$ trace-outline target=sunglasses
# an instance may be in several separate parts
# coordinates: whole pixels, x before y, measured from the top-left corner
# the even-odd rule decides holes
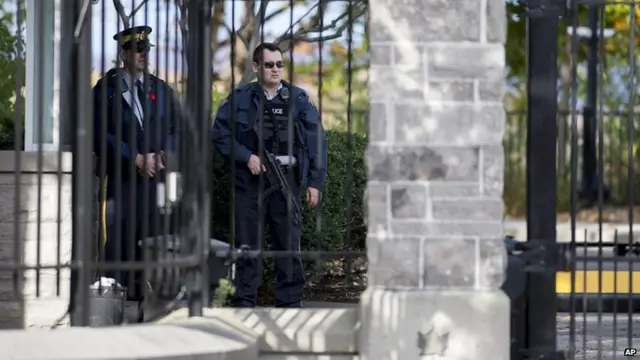
[[[275,66],[278,68],[284,68],[284,62],[282,61],[272,62],[274,61],[270,61],[268,62],[264,62],[263,65],[265,68],[270,69],[274,67]]]
[[[133,50],[137,53],[147,53],[149,52],[151,47],[149,43],[150,42],[136,42],[135,45],[132,43],[125,44],[123,47],[124,50]]]
[[[135,49],[137,53],[147,53],[149,52],[151,47],[150,47],[149,43],[137,43],[136,47]]]

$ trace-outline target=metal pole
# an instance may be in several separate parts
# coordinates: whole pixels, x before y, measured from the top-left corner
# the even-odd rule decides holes
[[[557,92],[557,68],[559,16],[550,6],[540,8],[528,18],[528,80],[527,85],[528,97],[527,155],[527,241],[538,241],[540,251],[544,249],[542,260],[545,271],[528,273],[527,294],[527,342],[528,356],[523,358],[540,359],[556,359],[556,319],[555,306],[556,296],[555,261],[552,250],[556,244],[556,182]]]
[[[72,152],[74,140],[71,131],[65,132],[64,129],[70,129],[74,126],[75,114],[75,102],[72,96],[75,86],[75,71],[74,62],[77,58],[75,51],[75,41],[73,34],[78,11],[75,0],[61,0],[61,19],[60,24],[61,28],[60,51],[60,113],[59,118],[60,130],[60,145],[65,144],[69,144]],[[76,308],[77,302],[76,295],[78,279],[78,270],[71,270],[70,283],[70,294],[69,305],[70,321],[72,326],[77,325],[77,317]],[[77,261],[77,246],[75,243],[75,237],[72,237],[72,246],[71,261]]]
[[[71,77],[70,84],[74,92],[62,94],[61,98],[70,97],[73,93],[73,103],[69,103],[69,120],[73,125],[75,132],[73,138],[73,172],[72,179],[73,187],[72,200],[73,224],[72,241],[74,260],[82,263],[77,271],[77,275],[72,282],[75,291],[70,295],[74,298],[76,314],[72,314],[71,318],[78,321],[77,325],[84,326],[88,325],[89,313],[89,282],[91,278],[91,260],[89,244],[92,235],[93,179],[93,108],[91,84],[90,80],[92,71],[91,56],[91,4],[82,0],[65,0],[63,9],[69,9],[69,13],[74,15],[71,22],[73,29],[64,28],[63,42],[71,42],[69,68]]]
[[[588,12],[589,27],[591,31],[590,37],[588,42],[587,71],[587,97],[585,106],[583,112],[583,131],[584,141],[582,149],[583,162],[582,167],[582,178],[581,187],[579,193],[580,198],[587,201],[589,206],[593,205],[598,198],[598,179],[596,157],[596,120],[597,108],[598,46],[599,39],[598,28],[598,20],[599,16],[598,5],[590,5]]]
[[[211,102],[211,70],[212,56],[210,48],[211,36],[212,0],[189,0],[187,11],[189,33],[187,45],[187,94],[186,101],[187,125],[183,124],[182,129],[181,159],[186,163],[184,169],[186,178],[185,191],[191,193],[186,196],[186,200],[196,202],[195,207],[197,214],[199,231],[188,240],[196,242],[192,248],[200,257],[200,265],[191,272],[189,287],[189,316],[201,316],[203,309],[210,302],[209,293],[208,268],[210,209],[210,183],[211,165],[207,159],[209,158]],[[194,157],[192,151],[203,155]]]

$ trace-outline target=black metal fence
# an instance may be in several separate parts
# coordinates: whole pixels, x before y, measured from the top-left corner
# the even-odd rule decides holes
[[[511,118],[506,140],[507,154],[507,178],[519,174],[520,167],[525,162],[527,241],[518,247],[522,252],[511,255],[527,265],[525,299],[515,331],[519,336],[512,352],[513,359],[545,358],[606,359],[635,355],[637,297],[639,277],[634,265],[639,260],[634,230],[636,219],[636,104],[637,80],[636,61],[638,5],[632,2],[574,1],[527,2],[528,40],[528,87],[525,156],[515,155],[512,150],[523,146],[510,141],[520,139],[518,128],[525,118],[517,116]],[[558,88],[568,90],[568,113],[558,115]],[[566,221],[570,229],[569,233],[559,231],[557,225]],[[559,210],[566,210],[566,219],[558,214]],[[622,216],[612,219],[611,213],[617,213]],[[558,68],[566,70],[560,78]]]
[[[56,272],[54,298],[64,300],[66,295],[72,325],[99,326],[156,319],[177,308],[188,307],[190,315],[201,315],[205,306],[301,306],[303,300],[356,301],[366,285],[362,199],[365,183],[364,166],[367,50],[365,17],[368,1],[313,2],[234,2],[207,0],[166,1],[162,0],[112,1],[61,0],[59,7],[18,0],[0,6],[0,51],[7,51],[2,76],[13,82],[6,92],[8,141],[4,149],[12,150],[11,163],[2,173],[15,185],[15,200],[4,221],[12,225],[10,241],[0,241],[0,290],[11,286],[11,294],[0,300],[25,304],[30,295],[39,300],[49,271]],[[29,327],[24,313],[15,322],[2,327]],[[33,219],[24,220],[25,202],[32,204]],[[56,231],[50,232],[42,227],[49,220]],[[54,258],[49,265],[40,260]]]
[[[564,128],[564,131],[560,131],[556,141],[557,155],[556,165],[558,194],[556,207],[558,212],[568,214],[570,210],[571,157],[576,155],[577,179],[579,186],[578,196],[585,206],[593,206],[597,199],[597,187],[594,196],[593,190],[581,189],[586,186],[584,179],[589,179],[597,173],[597,169],[588,163],[601,162],[604,185],[604,206],[611,208],[628,206],[629,200],[629,178],[626,169],[639,160],[636,150],[639,144],[637,140],[630,141],[628,135],[630,126],[637,127],[640,122],[640,118],[634,117],[632,122],[628,120],[629,114],[621,112],[603,111],[597,115],[598,131],[602,131],[602,139],[598,135],[591,144],[585,147],[584,124],[585,114],[584,109],[578,109],[575,115],[577,143],[574,148],[571,143],[569,131],[572,121],[572,112],[560,111],[557,116],[558,129]],[[504,141],[505,153],[505,189],[504,197],[509,217],[524,217],[526,213],[526,192],[522,185],[526,180],[527,120],[526,111],[508,111],[507,116],[507,124]],[[635,194],[632,203],[639,202],[638,194]],[[597,149],[600,145],[602,140],[602,154],[598,154]],[[630,146],[634,149],[630,157],[628,150]],[[616,220],[621,217],[616,215]]]

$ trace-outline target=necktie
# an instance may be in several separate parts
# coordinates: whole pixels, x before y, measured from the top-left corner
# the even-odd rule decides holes
[[[139,103],[138,106],[140,106],[140,113],[143,117],[144,118],[140,119],[141,125],[144,124],[144,120],[145,116],[143,115],[144,113],[144,109],[146,97],[144,88],[142,82],[139,80],[137,80],[136,83],[137,94]]]

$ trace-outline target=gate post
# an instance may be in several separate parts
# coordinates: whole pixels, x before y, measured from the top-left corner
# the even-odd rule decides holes
[[[72,19],[71,24],[75,24],[76,28],[65,26],[61,30],[61,41],[65,46],[66,56],[70,56],[70,61],[60,72],[71,77],[65,85],[75,89],[67,94],[78,93],[69,109],[64,110],[72,129],[76,129],[72,137],[73,166],[72,185],[72,217],[73,221],[72,242],[72,260],[80,262],[80,266],[71,273],[71,297],[69,309],[72,326],[87,326],[90,312],[88,301],[90,296],[88,285],[91,281],[91,251],[88,239],[92,239],[93,229],[92,224],[94,200],[93,108],[91,81],[91,18],[91,6],[80,0],[64,0],[61,5],[64,13]]]
[[[541,359],[556,359],[556,268],[554,252],[556,247],[556,164],[557,114],[557,51],[559,18],[565,11],[565,1],[550,0],[530,2],[528,22],[528,80],[527,84],[528,96],[527,154],[527,238],[529,242],[534,241],[539,250],[546,250],[541,260],[544,270],[529,273],[527,287],[527,324],[526,347],[530,358]]]
[[[189,229],[183,229],[185,234],[189,234],[189,244],[200,258],[200,265],[191,271],[189,285],[189,316],[202,316],[203,307],[209,306],[209,284],[208,271],[209,241],[211,176],[212,172],[210,163],[211,91],[212,85],[209,80],[211,76],[211,24],[213,0],[190,0],[187,5],[187,14],[189,33],[186,52],[187,72],[186,116],[181,133],[180,159],[183,163],[182,169],[185,173],[184,194],[183,201],[197,203],[192,208],[196,209],[195,215],[199,219],[195,222],[201,229],[195,234]],[[194,152],[202,156],[193,156]]]
[[[400,6],[393,0],[371,0],[370,5],[370,25],[371,63],[369,83],[370,106],[369,143],[366,156],[368,168],[367,204],[369,282],[361,300],[360,358],[365,360],[416,359],[429,358],[465,360],[488,359],[509,360],[509,300],[500,289],[505,276],[506,252],[503,242],[503,136],[505,124],[505,112],[502,104],[505,62],[506,13],[504,0],[449,0],[445,7],[440,0],[409,1]]]

